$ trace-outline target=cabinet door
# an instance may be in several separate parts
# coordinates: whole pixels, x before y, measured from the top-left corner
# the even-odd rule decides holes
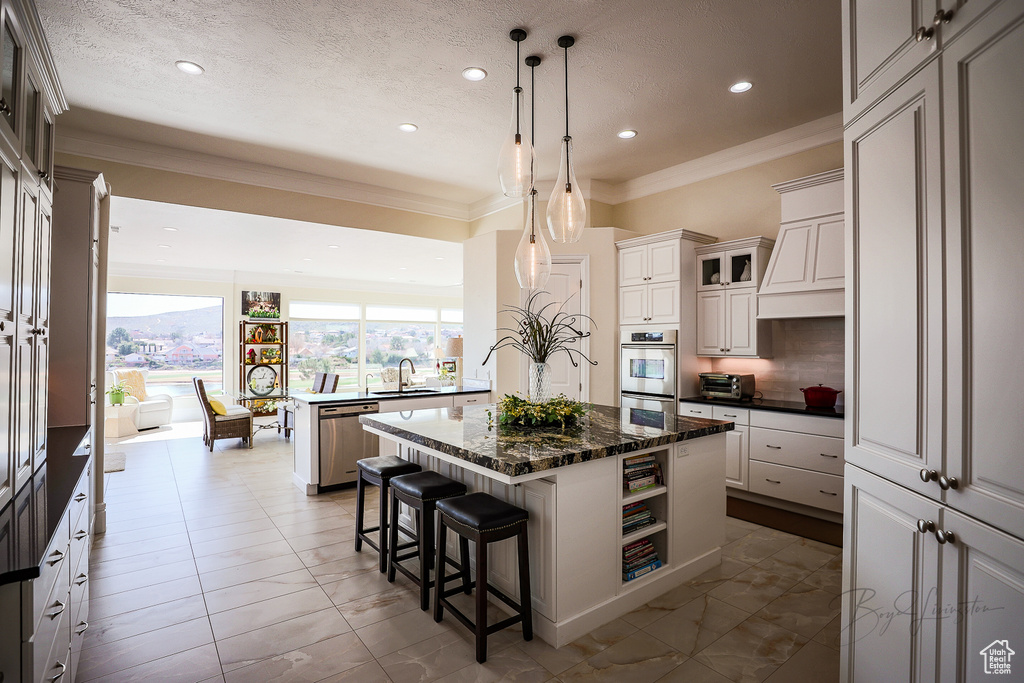
[[[1024,425],[1016,402],[1002,400],[1009,390],[1024,383],[1024,364],[1015,361],[1024,335],[1024,311],[1009,293],[1024,289],[1020,258],[1024,251],[1024,233],[1019,222],[1024,213],[1024,174],[1020,172],[1024,149],[1024,137],[1019,130],[1024,105],[1024,5],[1006,2],[946,49],[942,57],[945,129],[948,338],[947,475],[959,480],[958,489],[945,492],[947,503],[1024,539],[1024,470],[1015,456],[1024,442]]]
[[[15,298],[16,302],[16,338],[14,366],[16,375],[14,383],[15,401],[15,445],[16,469],[19,484],[33,472],[34,437],[33,428],[33,404],[36,394],[34,371],[37,335],[32,332],[36,328],[34,297],[38,199],[32,183],[23,183],[20,198],[20,238]]]
[[[747,490],[748,486],[749,446],[749,428],[736,425],[732,431],[726,432],[726,485],[730,487]]]
[[[847,227],[847,303],[846,348],[858,351],[847,355],[848,392],[845,405],[847,461],[936,498],[941,492],[936,482],[923,483],[919,471],[942,469],[943,338],[941,180],[938,80],[938,63],[934,63],[901,86],[869,114],[847,129],[845,140]]]
[[[620,324],[624,325],[645,323],[648,316],[647,289],[646,284],[619,288],[619,316]]]
[[[712,291],[720,289],[725,284],[726,278],[724,263],[725,256],[724,252],[714,252],[716,253],[700,254],[697,255],[697,268],[698,278],[697,287],[698,291]]]
[[[848,464],[845,475],[844,551],[841,632],[841,680],[851,683],[862,681],[902,681],[924,683],[934,681],[936,675],[937,619],[920,616],[936,614],[939,571],[939,546],[933,533],[918,531],[918,520],[942,528],[942,508],[936,503]]]
[[[702,292],[697,294],[697,355],[704,356],[720,356],[725,354],[725,294],[722,290],[717,292]]]
[[[939,680],[943,683],[979,683],[992,680],[991,675],[1003,675],[1003,680],[1020,680],[1022,667],[1020,654],[1005,661],[1006,647],[1021,651],[1021,617],[1024,613],[1024,542],[995,530],[955,511],[947,511],[941,531],[953,533],[953,541],[942,545],[942,616],[939,620]]]
[[[679,281],[647,285],[648,313],[648,322],[655,323],[678,323],[680,319],[680,288]]]
[[[3,23],[0,32],[0,80],[2,88],[0,92],[0,132],[13,150],[20,149],[16,139],[21,130],[17,129],[16,113],[21,97],[21,65],[23,58],[22,42],[8,10],[5,5],[2,18]]]
[[[680,242],[677,238],[648,245],[648,264],[647,275],[650,283],[676,281],[680,279],[681,262],[680,257]]]
[[[938,41],[933,23],[938,0],[843,0],[844,121],[849,122],[880,98],[902,78],[910,73],[931,56],[936,49]],[[931,30],[931,38],[916,41],[918,29]]]
[[[725,272],[723,276],[728,287],[757,287],[756,275],[760,270],[757,260],[759,255],[759,250],[751,248],[752,249],[732,250],[726,253],[724,261]]]
[[[619,251],[619,286],[625,286],[639,285],[646,282],[648,260],[647,245],[641,245],[634,247],[624,248]]]
[[[16,339],[16,294],[18,273],[16,258],[19,239],[16,212],[18,199],[16,172],[0,157],[0,449],[4,450],[0,462],[0,509],[8,502],[21,482],[16,480],[18,469],[14,424],[16,370],[14,366]]]
[[[757,306],[756,291],[750,288],[726,292],[726,321],[725,351],[726,355],[752,356],[758,354],[757,333]]]
[[[46,458],[47,399],[49,356],[49,303],[50,281],[51,211],[48,201],[41,196],[38,203],[39,212],[36,224],[37,231],[35,255],[35,288],[33,300],[35,326],[33,330],[34,341],[33,360],[33,414],[32,418],[33,450],[33,470],[37,469]]]

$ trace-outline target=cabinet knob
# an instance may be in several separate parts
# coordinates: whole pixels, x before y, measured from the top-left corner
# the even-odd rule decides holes
[[[958,489],[959,483],[957,477],[949,477],[941,476],[938,480],[939,485],[942,490],[947,490],[951,489],[955,490]]]
[[[0,331],[3,331],[5,328],[5,323],[4,321],[0,321]]]
[[[922,26],[923,27],[918,28],[915,35],[916,42],[929,41],[931,40],[934,34],[934,28],[930,27],[927,28]]]
[[[720,348],[720,352],[725,352],[725,348]]]
[[[934,481],[938,479],[938,474],[936,470],[930,470],[926,468],[920,469],[919,475],[922,481],[926,483],[930,481]]]
[[[934,26],[939,26],[944,23],[949,24],[955,14],[955,10],[943,10],[940,8],[936,13],[933,20]]]
[[[0,98],[0,113],[7,114],[11,113],[10,107],[4,98]]]
[[[940,529],[935,531],[935,535],[937,540],[940,544],[955,543],[956,539],[955,535],[953,532]]]
[[[919,519],[917,522],[917,527],[919,532],[923,534],[935,531],[935,525],[933,521],[929,520]]]

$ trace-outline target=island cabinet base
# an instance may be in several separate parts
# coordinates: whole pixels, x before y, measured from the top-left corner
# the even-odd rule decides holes
[[[470,492],[483,491],[530,511],[528,530],[535,634],[553,646],[558,648],[625,614],[720,563],[724,540],[726,435],[722,433],[510,478],[382,431],[366,428],[392,443],[382,446],[406,459],[465,483]],[[518,599],[517,551],[513,540],[492,544],[489,553],[489,581]],[[644,539],[649,540],[662,565],[637,579],[623,580],[623,548]],[[627,459],[651,455],[662,475],[655,487],[630,493],[623,485]],[[655,520],[642,530],[622,534],[623,506],[643,502]],[[400,523],[413,529],[416,523],[405,508],[400,510]],[[457,557],[454,535],[450,535],[447,551]]]

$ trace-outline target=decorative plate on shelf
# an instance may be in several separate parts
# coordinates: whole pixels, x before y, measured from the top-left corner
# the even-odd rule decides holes
[[[251,368],[247,375],[247,383],[250,390],[255,396],[267,396],[274,392],[277,381],[277,372],[274,367],[267,365],[258,365]]]

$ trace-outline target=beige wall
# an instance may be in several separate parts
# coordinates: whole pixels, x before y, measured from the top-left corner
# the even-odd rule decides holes
[[[775,238],[778,234],[780,219],[780,197],[770,185],[842,167],[843,163],[842,142],[832,144],[677,188],[612,206],[609,224],[643,234],[656,233],[679,228],[716,236],[722,241],[760,235]]]
[[[509,207],[470,222],[469,230],[471,237],[499,230],[510,230],[523,231],[525,225],[526,215],[525,205],[521,204]],[[612,221],[613,206],[608,204],[592,200],[587,200],[587,214],[586,227],[615,225]],[[546,201],[538,201],[537,206],[540,225],[546,226]]]
[[[64,153],[56,153],[56,164],[102,172],[114,195],[140,199],[299,220],[324,224],[388,232],[459,242],[470,236],[470,222],[330,198],[227,181],[71,155]]]

